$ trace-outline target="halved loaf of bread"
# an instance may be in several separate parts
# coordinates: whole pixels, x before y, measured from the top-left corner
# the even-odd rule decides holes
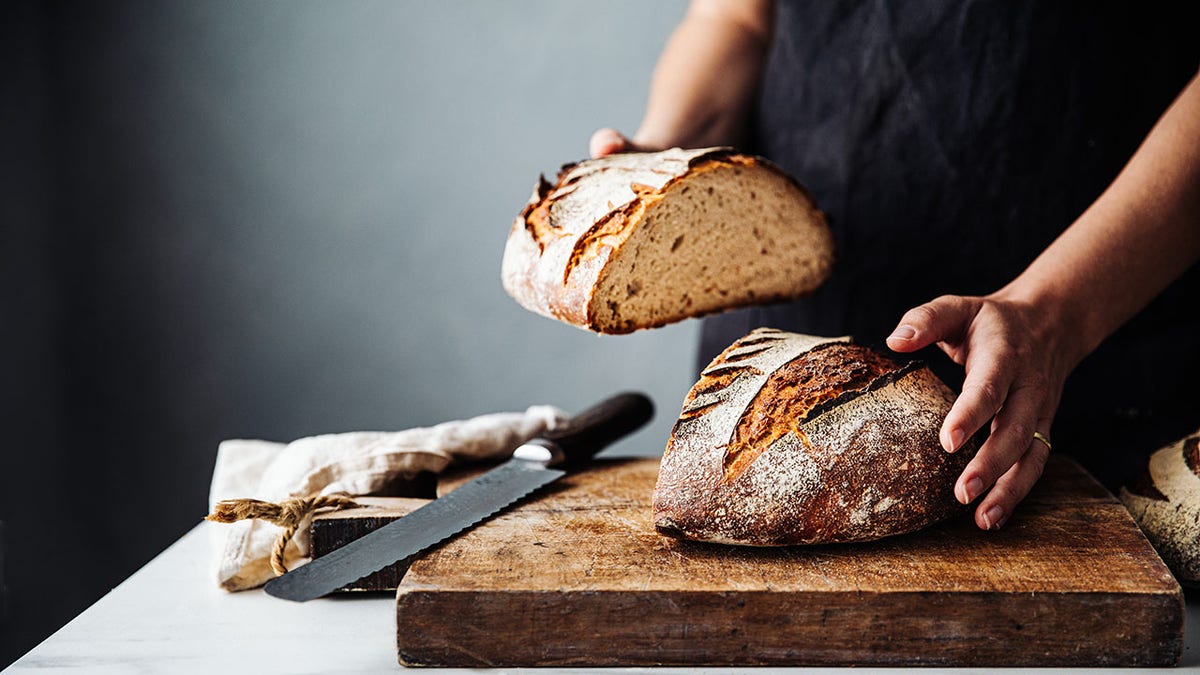
[[[664,455],[653,500],[655,526],[662,534],[701,541],[760,546],[866,541],[917,530],[962,511],[953,494],[953,485],[974,452],[974,443],[950,455],[941,448],[937,432],[953,401],[953,393],[928,368],[914,362],[904,366],[844,338],[821,338],[760,328],[735,342],[711,363],[688,394]]]
[[[1140,478],[1120,491],[1120,498],[1180,583],[1193,587],[1200,587],[1200,430],[1193,434],[1157,451],[1151,455],[1145,472]]]
[[[722,148],[622,154],[565,166],[553,184],[541,178],[530,201],[511,227],[503,259],[502,279],[505,290],[526,309],[601,333],[625,333],[741,306],[798,298],[815,290],[829,275],[833,261],[833,238],[823,216],[806,192],[792,179],[768,161]]]

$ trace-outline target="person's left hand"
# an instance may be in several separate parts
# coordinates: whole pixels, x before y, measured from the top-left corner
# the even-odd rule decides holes
[[[1064,342],[1068,340],[1054,314],[1032,303],[1007,298],[1003,291],[984,297],[943,296],[907,312],[886,343],[897,352],[912,352],[934,343],[966,371],[963,389],[940,429],[940,442],[947,451],[955,452],[980,428],[991,419],[991,435],[961,474],[954,488],[956,498],[965,505],[987,492],[975,511],[975,522],[981,529],[996,529],[1004,524],[1041,475],[1049,453],[1048,444],[1034,438],[1034,431],[1048,437],[1066,376],[1074,365]]]

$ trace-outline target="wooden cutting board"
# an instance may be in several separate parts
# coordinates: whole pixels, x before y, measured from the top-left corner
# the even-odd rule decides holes
[[[532,499],[457,538],[413,563],[396,592],[398,645],[401,664],[431,666],[844,665],[1033,666],[1162,666],[1176,664],[1182,652],[1184,605],[1181,589],[1119,502],[1073,462],[1055,456],[1039,484],[1002,531],[978,531],[967,515],[917,533],[866,544],[760,549],[682,542],[657,535],[650,522],[650,500],[658,466],[656,459],[610,460],[559,481]],[[334,530],[362,513],[324,517]]]

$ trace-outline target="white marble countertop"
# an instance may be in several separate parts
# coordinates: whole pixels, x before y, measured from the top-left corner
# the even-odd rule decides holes
[[[300,604],[277,600],[257,591],[229,594],[217,588],[210,572],[209,529],[219,526],[202,523],[58,632],[6,669],[5,673],[85,672],[90,673],[394,673],[403,670],[396,662],[394,600],[390,593],[331,598]],[[1179,672],[1200,672],[1200,598],[1192,597],[1188,604],[1185,654]],[[856,674],[915,672],[968,673],[998,672],[984,669],[766,668],[755,672],[835,673],[843,672]],[[637,669],[621,672],[686,673],[736,673],[745,669]],[[1079,674],[1079,669],[1030,669],[1021,672]],[[429,674],[481,672],[470,670],[413,670]],[[1125,673],[1162,673],[1162,669],[1113,669]],[[614,670],[566,669],[572,675],[583,675]],[[522,669],[505,669],[496,672],[518,672]]]

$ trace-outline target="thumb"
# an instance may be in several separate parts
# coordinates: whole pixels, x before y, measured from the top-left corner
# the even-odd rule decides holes
[[[973,317],[978,311],[978,299],[959,296],[941,296],[941,297],[912,309],[905,313],[896,328],[887,339],[887,346],[896,352],[912,352],[938,342],[958,343],[962,340]]]
[[[589,142],[589,150],[591,158],[598,158],[617,153],[636,149],[631,141],[617,131],[611,128],[601,128],[593,133]]]

